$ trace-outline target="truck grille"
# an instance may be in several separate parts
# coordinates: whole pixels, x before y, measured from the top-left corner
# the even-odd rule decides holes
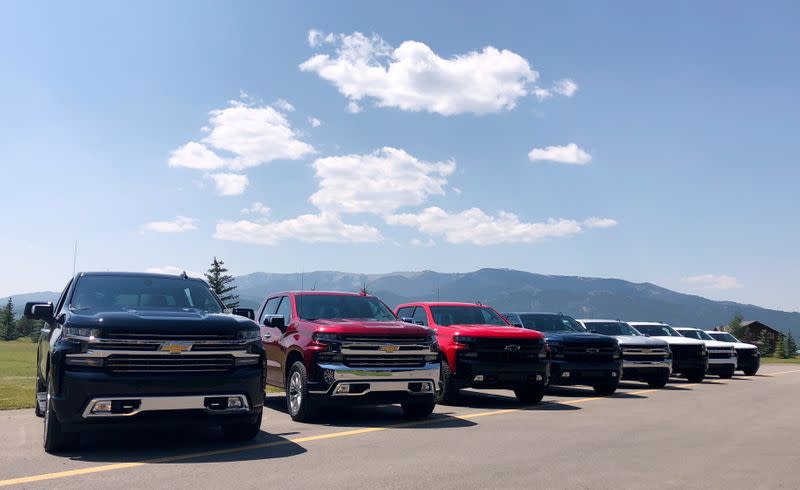
[[[163,343],[172,341],[193,342],[191,349],[192,352],[219,352],[242,351],[247,350],[246,342],[234,340],[227,341],[207,340],[191,340],[187,341],[180,338],[170,337],[169,339],[159,340],[154,340],[150,339],[144,340],[118,340],[100,339],[89,343],[88,348],[92,350],[115,351],[134,351],[151,352],[158,351]]]
[[[475,343],[469,343],[469,349],[464,351],[460,351],[459,355],[466,359],[475,359],[488,362],[510,362],[537,358],[539,354],[543,352],[545,343],[541,340],[525,339],[506,339],[478,338]]]
[[[140,355],[134,354],[128,355],[117,354],[109,356],[106,360],[106,367],[108,371],[115,374],[140,373],[215,373],[228,372],[234,368],[234,358],[229,355]]]
[[[600,347],[590,346],[563,346],[564,359],[571,361],[610,361],[614,359],[614,356],[618,349],[616,346],[604,346]]]
[[[709,351],[709,359],[728,359],[732,356],[732,352],[728,351],[715,351],[711,350],[713,351]]]
[[[208,333],[183,333],[185,334],[151,332],[136,330],[138,331],[118,331],[108,332],[104,337],[112,340],[161,341],[227,341],[236,340],[236,332],[222,334]]]
[[[371,355],[363,356],[351,356],[344,357],[345,364],[350,367],[418,367],[423,366],[426,362],[424,356],[414,355],[402,355],[380,356]]]
[[[703,353],[703,349],[701,345],[670,345],[673,355],[674,362],[689,361],[698,361],[704,359]]]
[[[739,360],[753,360],[756,356],[757,349],[749,348],[747,349],[736,349],[737,357],[738,355]]]
[[[426,357],[437,356],[436,352],[432,350],[432,338],[421,336],[407,337],[386,335],[382,336],[344,335],[340,339],[339,347],[342,355],[342,362],[349,367],[379,368],[412,367],[420,367],[429,362]]]
[[[665,349],[659,348],[629,346],[624,346],[622,354],[625,361],[663,361],[669,357],[668,353]]]

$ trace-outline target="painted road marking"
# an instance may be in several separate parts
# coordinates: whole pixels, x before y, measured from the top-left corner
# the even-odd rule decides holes
[[[223,449],[177,455],[151,459],[135,462],[111,464],[9,479],[0,480],[0,487],[58,479],[126,469],[135,468],[152,464],[160,464],[187,460],[204,457],[224,455],[289,444],[297,444],[322,440],[353,436],[399,428],[439,422],[444,420],[435,417],[424,420],[391,425],[383,427],[372,427],[290,439],[254,444]],[[505,409],[453,416],[451,418],[466,420],[507,414],[526,410],[525,409]],[[554,402],[544,402],[545,404],[564,405],[571,405],[606,399],[615,398],[613,395],[609,397],[591,397]],[[619,393],[624,394],[636,395],[663,391],[658,388],[638,391]],[[771,374],[776,375],[800,372],[799,369]],[[699,383],[679,385],[684,388],[695,386]]]
[[[772,373],[765,376],[775,376],[792,373],[800,372],[800,369],[796,369],[798,370],[792,370],[774,373]]]

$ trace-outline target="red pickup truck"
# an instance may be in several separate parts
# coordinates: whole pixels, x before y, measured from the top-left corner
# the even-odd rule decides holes
[[[288,411],[293,420],[304,421],[313,418],[321,404],[339,401],[347,403],[400,403],[405,414],[412,419],[429,416],[435,405],[435,395],[440,377],[440,364],[434,331],[427,327],[400,322],[387,306],[375,297],[355,293],[285,292],[269,295],[258,310],[262,341],[267,355],[267,384],[285,389]]]
[[[465,387],[513,389],[517,398],[524,403],[538,403],[542,399],[549,376],[549,361],[544,336],[540,332],[514,327],[493,308],[481,304],[444,302],[419,302],[399,305],[396,310],[396,315],[405,321],[434,328],[443,357],[441,379],[442,388],[437,394],[437,401],[448,403],[456,401],[460,389]]]

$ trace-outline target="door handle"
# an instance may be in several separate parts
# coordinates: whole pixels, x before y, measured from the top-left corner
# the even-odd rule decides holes
[[[271,338],[271,333],[266,332],[264,333],[263,334],[263,339],[266,340]]]

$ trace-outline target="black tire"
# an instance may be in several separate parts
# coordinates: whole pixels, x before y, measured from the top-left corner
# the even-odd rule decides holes
[[[720,371],[718,374],[719,377],[723,379],[729,379],[733,377],[735,373],[735,367],[730,367],[730,368],[723,370],[725,371]]]
[[[286,390],[287,411],[292,419],[299,422],[307,422],[314,418],[316,414],[316,407],[314,402],[310,397],[308,391],[308,378],[306,368],[302,361],[296,361],[290,368],[285,385]]]
[[[596,384],[592,386],[594,390],[598,395],[603,396],[609,396],[614,394],[617,389],[619,384],[619,380],[617,379],[615,380]]]
[[[758,371],[760,366],[757,366],[749,368],[743,370],[745,375],[748,376],[755,376]]]
[[[43,394],[46,398],[47,387],[42,381],[39,375],[37,374],[36,382],[35,401],[35,414],[37,417],[44,418],[45,416],[45,411],[40,408],[39,400],[39,396]]]
[[[62,425],[58,419],[53,405],[51,401],[51,395],[53,391],[52,384],[52,379],[48,375],[47,392],[47,400],[45,410],[43,438],[43,446],[45,451],[49,453],[54,453],[70,449],[78,446],[80,439],[79,433],[75,432],[64,432]]]
[[[443,359],[441,364],[440,375],[440,389],[436,394],[436,403],[447,404],[453,404],[457,402],[460,394],[460,391],[453,381],[452,377],[452,373],[449,367],[447,360]]]
[[[665,387],[669,380],[669,374],[668,372],[664,374],[651,377],[647,381],[648,385],[652,388],[661,388]]]
[[[688,381],[694,383],[701,383],[705,378],[705,372],[701,370],[691,370],[684,373]]]
[[[406,417],[410,419],[421,419],[429,416],[433,411],[435,407],[435,403],[434,399],[429,401],[407,401],[401,403],[401,407]]]
[[[251,422],[234,424],[227,424],[222,426],[223,434],[226,440],[237,442],[244,442],[249,441],[256,437],[260,431],[262,421],[263,409],[261,407],[255,420]]]
[[[543,386],[525,386],[514,389],[515,395],[519,402],[526,404],[538,404],[543,398],[545,390]]]

